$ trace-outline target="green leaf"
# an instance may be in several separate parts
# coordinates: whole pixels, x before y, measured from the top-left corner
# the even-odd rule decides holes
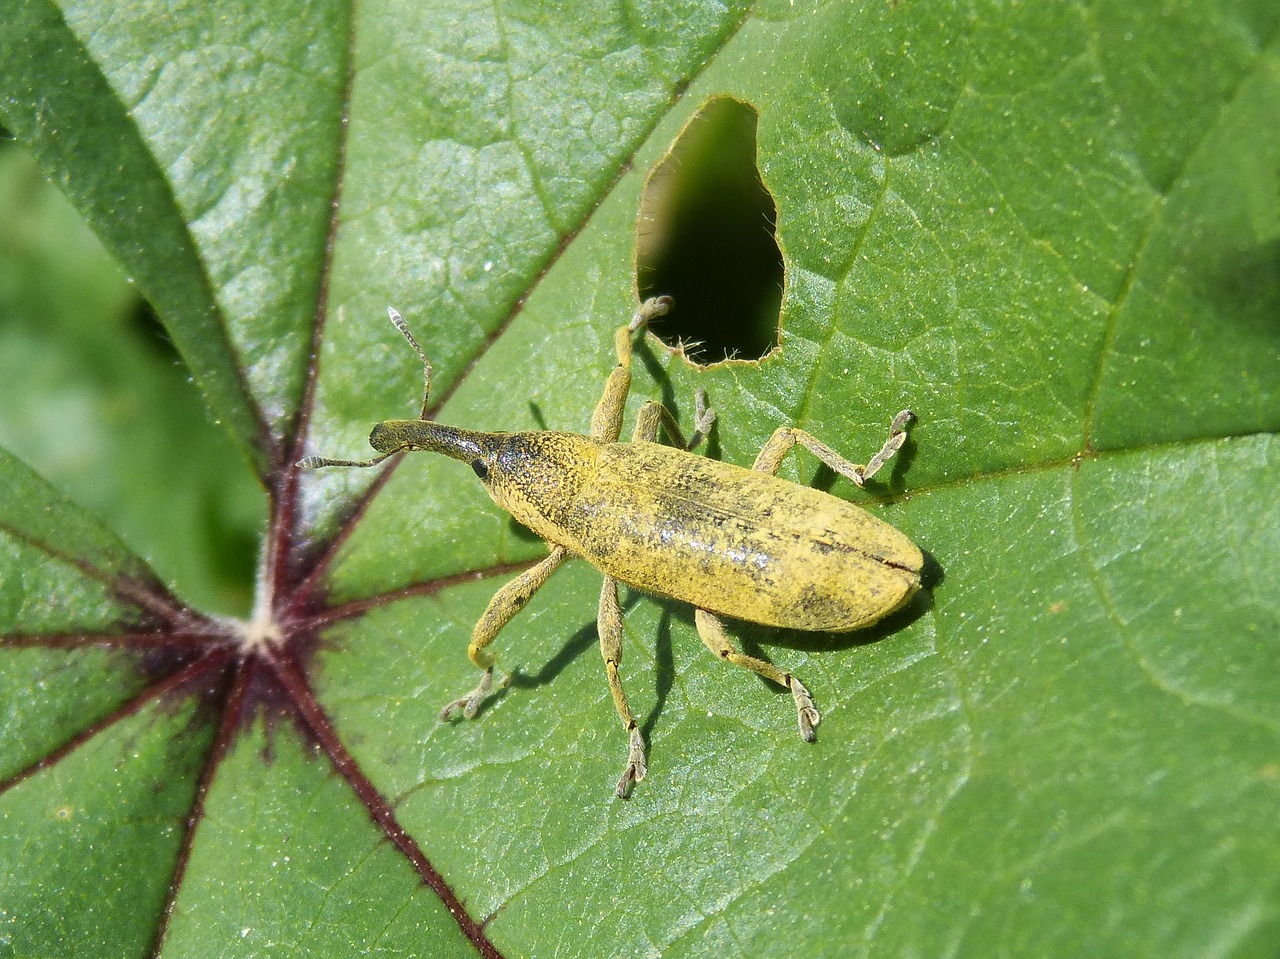
[[[0,942],[6,954],[151,955],[1152,955],[1274,956],[1280,943],[1280,673],[1275,668],[1280,627],[1280,138],[1280,12],[1269,2],[1063,5],[916,0],[899,3],[386,4],[295,8],[0,1],[0,114],[142,288],[225,430],[249,456],[270,501],[249,619],[221,616],[181,552],[219,551],[174,523],[128,523],[51,449],[80,437],[65,416],[0,416],[0,436],[62,488],[107,514],[121,541],[11,456],[0,461]],[[711,96],[735,96],[759,109],[758,167],[776,202],[786,273],[779,348],[762,360],[696,368],[651,337],[639,349],[629,411],[659,396],[689,423],[694,389],[706,389],[719,415],[709,455],[748,465],[776,426],[794,423],[865,460],[903,406],[919,415],[909,446],[864,494],[797,454],[782,473],[866,505],[927,550],[926,588],[907,609],[861,634],[817,635],[735,625],[741,644],[803,678],[824,714],[816,745],[797,738],[791,698],[704,651],[687,608],[624,589],[626,690],[649,745],[649,775],[625,802],[612,794],[628,748],[594,648],[599,575],[579,560],[565,565],[490,647],[513,678],[471,722],[438,723],[440,708],[477,682],[466,639],[496,588],[546,551],[495,507],[463,463],[417,455],[378,470],[295,471],[300,455],[360,458],[373,422],[416,415],[421,364],[383,317],[399,308],[434,364],[432,415],[471,429],[585,429],[614,359],[610,337],[634,310],[633,246],[646,174]],[[100,471],[145,501],[182,484],[109,436]],[[175,426],[211,478],[233,483],[225,445]],[[128,297],[104,282],[102,303]]]
[[[299,741],[296,728],[265,729],[259,723],[247,731],[221,763],[218,780],[205,800],[207,807],[218,811],[200,828],[176,901],[164,950],[175,955],[221,957],[278,954],[300,943],[314,943],[318,952],[335,955],[404,956],[420,951],[433,956],[471,956],[475,953],[440,900],[422,893],[412,865],[370,823],[363,806],[343,781],[332,776],[326,759]]]

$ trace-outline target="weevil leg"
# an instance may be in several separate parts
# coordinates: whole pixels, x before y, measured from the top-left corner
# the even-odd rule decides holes
[[[877,473],[905,442],[907,426],[915,416],[910,410],[903,410],[893,418],[890,429],[890,435],[881,448],[865,466],[852,463],[829,446],[805,431],[794,427],[779,427],[759,453],[753,465],[753,469],[775,474],[785,456],[797,443],[805,447],[826,465],[860,487],[864,485],[864,481]]]
[[[629,323],[617,329],[615,333],[615,350],[618,363],[611,372],[602,395],[593,413],[590,431],[591,437],[602,442],[616,442],[621,434],[622,421],[627,397],[631,387],[632,336],[635,331],[644,327],[654,318],[664,315],[673,303],[669,297],[653,297],[643,302]]]
[[[723,660],[750,670],[791,691],[797,710],[800,735],[807,741],[812,742],[815,738],[815,728],[820,722],[820,715],[806,687],[798,678],[761,659],[744,654],[736,649],[721,620],[713,614],[701,609],[695,609],[696,627],[704,643],[712,652]]]
[[[639,412],[631,442],[657,442],[659,426],[665,431],[673,446],[689,451],[696,449],[706,438],[716,418],[715,410],[706,406],[706,391],[698,388],[695,392],[695,432],[687,442],[673,414],[664,404],[654,400],[647,401]]]
[[[617,591],[617,580],[606,576],[602,585],[598,613],[598,633],[608,681],[615,707],[630,738],[627,764],[617,784],[617,796],[624,799],[629,795],[632,785],[644,779],[647,772],[644,740],[631,709],[619,675],[619,667],[622,657],[623,619]]]
[[[546,558],[508,582],[496,592],[474,628],[468,651],[471,662],[484,672],[476,688],[445,706],[439,714],[439,721],[449,720],[456,711],[461,710],[463,718],[473,718],[493,685],[494,656],[485,650],[502,629],[526,604],[533,595],[569,555],[563,547],[554,547]]]

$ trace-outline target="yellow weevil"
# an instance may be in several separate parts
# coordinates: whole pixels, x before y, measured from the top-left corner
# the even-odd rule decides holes
[[[623,627],[617,582],[694,605],[696,627],[704,643],[720,658],[753,671],[792,692],[802,737],[811,742],[820,717],[807,688],[793,675],[735,648],[718,614],[773,627],[836,632],[866,627],[902,607],[919,588],[923,554],[905,535],[852,503],[774,476],[785,454],[798,443],[860,487],[902,446],[912,414],[904,410],[893,419],[888,439],[866,466],[854,465],[812,435],[793,427],[778,427],[749,469],[690,454],[716,419],[699,390],[694,435],[687,443],[670,410],[652,399],[641,407],[630,444],[618,442],[631,381],[632,335],[669,309],[670,297],[644,301],[630,323],[616,330],[617,361],[591,419],[590,436],[553,431],[483,432],[452,427],[426,420],[432,365],[396,310],[390,318],[423,361],[425,374],[423,413],[419,420],[390,420],[375,425],[368,440],[379,455],[362,462],[308,456],[297,463],[302,469],[329,466],[370,467],[401,452],[426,450],[469,463],[494,502],[547,541],[550,555],[499,589],[474,628],[468,656],[483,673],[477,688],[443,708],[441,721],[458,712],[471,719],[493,686],[494,657],[485,648],[567,558],[580,555],[605,575],[598,608],[598,631],[610,692],[630,739],[628,761],[616,789],[621,798],[646,775],[645,744],[619,678]],[[659,425],[675,446],[658,445]]]

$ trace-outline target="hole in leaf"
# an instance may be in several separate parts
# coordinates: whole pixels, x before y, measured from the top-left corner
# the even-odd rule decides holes
[[[641,203],[636,249],[637,285],[641,299],[661,294],[674,297],[675,309],[651,325],[654,333],[671,346],[683,344],[687,357],[705,365],[729,358],[759,359],[776,347],[784,276],[783,258],[775,238],[777,207],[756,166],[757,110],[749,104],[724,96],[709,100],[686,126],[665,158],[651,172]]]

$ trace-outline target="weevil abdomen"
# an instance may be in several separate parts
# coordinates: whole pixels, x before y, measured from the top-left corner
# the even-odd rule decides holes
[[[604,445],[594,477],[579,491],[578,510],[597,519],[595,529],[581,553],[600,569],[625,583],[728,616],[775,627],[829,631],[852,630],[877,620],[904,605],[919,587],[922,553],[906,536],[861,508],[823,492],[755,471],[653,443]]]

